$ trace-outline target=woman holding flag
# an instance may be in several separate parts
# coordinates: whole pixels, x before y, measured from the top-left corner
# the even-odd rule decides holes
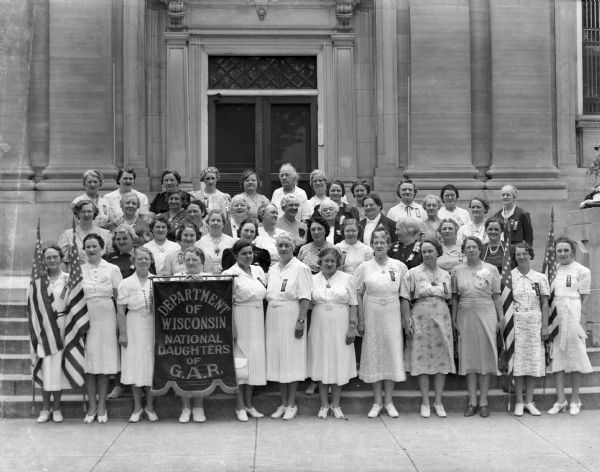
[[[90,327],[87,335],[85,347],[85,366],[86,387],[89,403],[84,423],[92,423],[96,417],[99,423],[106,423],[108,419],[106,403],[108,390],[109,376],[116,374],[119,370],[119,359],[117,335],[117,322],[115,302],[117,298],[119,285],[123,279],[118,266],[109,263],[101,258],[101,253],[105,246],[105,241],[97,233],[87,234],[83,241],[83,246],[88,258],[87,262],[82,265],[83,281],[83,287],[90,319]]]
[[[63,351],[61,350],[43,358],[41,368],[41,377],[43,382],[42,403],[42,409],[37,420],[38,423],[46,423],[51,417],[54,422],[59,423],[63,421],[61,409],[61,400],[62,390],[71,388],[62,370]],[[68,274],[61,271],[60,267],[63,256],[61,249],[56,245],[50,245],[42,251],[43,258],[54,300],[53,307],[56,311],[57,323],[60,332],[61,340],[64,340],[66,314],[65,311]],[[50,406],[51,394],[54,398],[52,410]]]
[[[516,402],[514,412],[515,416],[523,416],[524,411],[528,411],[533,417],[542,415],[533,402],[533,392],[535,379],[545,375],[545,363],[543,341],[548,336],[548,299],[550,292],[548,281],[545,275],[530,269],[530,262],[534,254],[533,249],[527,242],[521,242],[515,245],[515,256],[518,266],[512,270],[512,285],[514,309],[514,335],[513,374],[515,382]],[[523,386],[525,386],[525,403],[523,399]]]
[[[579,391],[581,384],[581,373],[592,373],[592,367],[586,351],[585,340],[587,336],[581,324],[582,305],[590,293],[591,279],[591,271],[574,260],[576,253],[575,241],[562,237],[555,240],[554,246],[558,263],[553,284],[554,293],[558,318],[558,333],[552,342],[552,360],[548,370],[555,374],[557,394],[557,401],[548,412],[551,416],[565,410],[568,404],[564,390],[564,373],[570,373],[572,391],[569,409],[571,415],[578,415],[582,405],[579,395]]]

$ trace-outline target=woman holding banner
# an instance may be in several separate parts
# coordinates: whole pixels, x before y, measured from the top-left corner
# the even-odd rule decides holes
[[[185,278],[191,278],[200,279],[205,275],[211,275],[202,271],[205,263],[205,256],[203,251],[199,247],[192,246],[184,250],[184,258],[185,270],[174,274],[176,276],[188,276]],[[203,407],[203,397],[199,396],[193,396],[193,392],[189,392],[189,394],[182,397],[182,411],[178,421],[181,423],[188,423],[192,417],[194,422],[204,423],[206,419]]]
[[[308,336],[308,374],[313,381],[318,381],[321,406],[317,416],[322,419],[327,418],[330,407],[334,418],[344,419],[340,404],[342,386],[348,383],[350,379],[356,376],[356,358],[352,344],[357,334],[357,297],[352,275],[337,270],[342,266],[342,254],[336,247],[324,247],[319,253],[320,273],[313,275],[312,300],[314,304],[311,324]],[[328,391],[330,387],[332,394],[331,406],[328,401]]]
[[[88,258],[87,263],[82,265],[83,285],[90,321],[90,325],[85,344],[86,386],[89,403],[84,423],[92,423],[96,417],[99,423],[106,423],[108,419],[106,404],[109,376],[116,374],[119,370],[119,362],[117,332],[117,321],[115,303],[118,293],[118,287],[122,280],[121,272],[117,266],[109,263],[101,258],[101,253],[106,243],[97,233],[87,234],[83,241],[83,246]]]
[[[306,379],[306,339],[304,335],[307,312],[310,304],[312,282],[310,268],[294,257],[294,237],[286,232],[277,236],[276,245],[280,259],[279,263],[271,267],[268,273],[267,295],[268,305],[266,317],[266,370],[267,380],[280,383],[282,403],[270,417],[276,419],[292,420],[297,415],[296,397],[297,383]]]
[[[153,262],[152,252],[143,246],[134,251],[132,258],[135,271],[132,275],[122,281],[119,286],[117,304],[117,318],[119,329],[119,343],[121,347],[121,383],[132,386],[134,409],[129,421],[133,423],[138,423],[144,411],[151,422],[159,420],[153,408],[153,397],[151,391],[154,366],[154,320],[152,306],[152,284],[148,277],[150,267]],[[146,408],[142,408],[141,388],[146,390]]]
[[[246,357],[248,365],[248,379],[237,379],[238,387],[236,406],[236,416],[239,421],[248,421],[248,415],[254,418],[260,418],[264,416],[253,405],[252,393],[255,385],[266,385],[265,335],[264,322],[263,301],[266,295],[266,277],[261,267],[252,265],[254,256],[254,248],[250,241],[241,238],[233,246],[232,251],[237,263],[221,274],[235,276],[233,290],[233,328],[235,344],[234,349],[234,357]]]

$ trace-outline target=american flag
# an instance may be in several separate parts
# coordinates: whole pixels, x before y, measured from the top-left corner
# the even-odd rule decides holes
[[[82,284],[83,280],[80,257],[77,245],[75,228],[73,228],[73,241],[70,248],[69,263],[68,293],[67,297],[65,337],[65,347],[63,359],[63,372],[73,387],[82,386],[85,380],[85,360],[84,353],[85,341],[84,337],[89,328],[89,317]]]
[[[507,373],[510,374],[513,369],[513,360],[515,335],[514,330],[513,307],[512,280],[511,269],[512,271],[511,261],[510,238],[510,229],[506,228],[505,250],[503,260],[501,282],[501,295],[504,317],[504,330],[503,334],[505,346],[508,369]]]
[[[551,344],[553,340],[558,334],[559,328],[556,304],[554,292],[554,282],[556,274],[556,258],[554,246],[554,212],[552,207],[551,214],[551,219],[543,264],[542,273],[547,273],[548,280],[550,285],[549,310],[549,318],[548,322],[549,326],[549,335],[546,341],[547,352],[551,352]],[[549,356],[546,356],[547,364],[550,360]]]
[[[43,382],[40,371],[43,358],[56,353],[63,349],[63,345],[57,321],[57,311],[54,305],[54,296],[51,288],[48,274],[44,262],[41,244],[40,223],[38,218],[37,229],[37,237],[34,252],[30,285],[28,291],[28,320],[31,344],[31,358],[33,369],[33,380],[43,387]]]

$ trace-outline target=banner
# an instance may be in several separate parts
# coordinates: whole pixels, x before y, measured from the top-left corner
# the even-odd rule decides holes
[[[229,277],[216,277],[203,280],[179,279],[153,279],[153,285],[155,316],[155,364],[153,382],[153,390],[159,395],[167,392],[171,387],[179,395],[206,396],[213,392],[218,385],[225,393],[234,393],[237,388],[233,356],[232,315],[232,293],[233,279]]]

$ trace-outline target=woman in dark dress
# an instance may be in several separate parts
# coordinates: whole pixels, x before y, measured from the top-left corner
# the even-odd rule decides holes
[[[533,230],[531,222],[530,214],[516,205],[516,201],[518,194],[517,189],[511,185],[506,185],[501,188],[501,197],[503,204],[503,208],[497,212],[494,216],[499,219],[504,232],[504,239],[508,236],[506,232],[509,227],[511,246],[521,242],[526,241],[529,245],[533,246]],[[508,227],[506,224],[508,221]]]
[[[258,234],[259,223],[255,218],[249,217],[242,221],[237,231],[237,235],[239,239],[249,242],[252,246],[253,254],[254,255],[252,265],[260,267],[266,275],[271,264],[271,258],[269,252],[266,250],[258,247],[253,243]],[[223,270],[226,270],[232,267],[236,262],[236,258],[233,251],[233,248],[228,248],[223,251],[222,264]]]

